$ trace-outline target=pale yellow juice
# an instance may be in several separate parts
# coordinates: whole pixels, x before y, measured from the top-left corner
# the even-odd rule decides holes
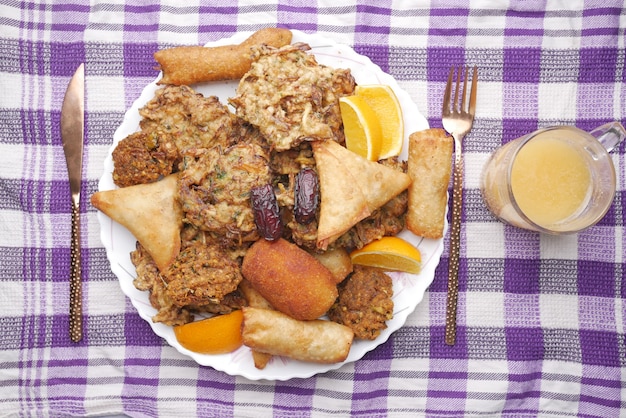
[[[529,219],[538,225],[546,227],[560,222],[575,215],[586,205],[590,195],[591,185],[591,176],[588,166],[580,152],[565,140],[552,137],[536,137],[521,148],[512,165],[511,180],[511,190],[520,209]]]

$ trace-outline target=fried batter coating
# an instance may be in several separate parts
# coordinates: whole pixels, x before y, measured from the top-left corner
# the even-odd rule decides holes
[[[136,250],[130,253],[131,261],[136,269],[136,277],[133,282],[136,289],[143,291],[149,291],[149,299],[152,306],[157,310],[157,314],[152,317],[152,321],[156,323],[160,322],[172,326],[185,324],[193,321],[193,316],[189,309],[175,305],[172,299],[166,292],[166,286],[153,260],[144,248],[137,241]]]
[[[237,115],[259,128],[274,150],[282,151],[290,149],[305,141],[331,139],[340,143],[344,142],[341,118],[338,101],[339,97],[352,94],[355,86],[355,81],[349,70],[332,68],[318,64],[314,56],[305,52],[311,47],[301,43],[278,48],[274,48],[263,45],[253,48],[254,58],[250,71],[243,76],[238,87],[236,96],[230,99],[230,103],[236,108]]]
[[[225,296],[236,290],[242,277],[238,263],[230,258],[224,250],[216,243],[203,243],[199,241],[194,241],[180,252],[175,260],[162,275],[166,285],[166,292],[176,306],[184,307],[188,306],[199,307],[222,302]]]
[[[338,286],[339,296],[336,303],[330,308],[328,315],[330,320],[350,327],[354,332],[357,339],[375,340],[382,330],[387,328],[386,321],[392,319],[394,306],[392,298],[393,292],[391,277],[378,268],[354,265],[354,272]]]
[[[191,303],[181,306],[175,303],[171,293],[171,289],[164,276],[159,271],[153,260],[141,245],[137,243],[136,250],[130,253],[132,263],[135,265],[137,275],[133,283],[138,290],[149,292],[149,299],[152,306],[157,310],[157,314],[152,317],[152,322],[175,326],[191,322],[195,319],[193,313],[226,314],[247,305],[247,301],[238,289],[226,294],[219,300],[200,300],[201,304]],[[232,287],[216,272],[215,278],[222,283],[213,283],[210,279],[206,285],[215,288],[222,288],[221,293]],[[189,301],[198,302],[197,300],[190,299]],[[200,258],[198,262],[203,263]],[[205,253],[201,251],[199,255]],[[191,263],[191,257],[188,258]]]
[[[219,147],[189,150],[184,157],[184,167],[179,182],[179,196],[185,215],[184,221],[202,230],[211,232],[222,237],[224,245],[237,245],[243,242],[255,241],[258,237],[254,216],[250,200],[250,191],[255,187],[267,184],[271,181],[268,150],[253,141],[249,143],[240,143],[226,149]]]
[[[169,134],[158,131],[138,131],[121,140],[112,153],[114,168],[112,176],[115,184],[119,187],[123,187],[154,182],[176,171],[180,156],[176,145]]]
[[[261,239],[252,245],[244,257],[241,270],[243,275],[258,292],[276,309],[298,320],[311,320],[322,316],[337,299],[337,291],[334,276],[325,266],[311,255],[294,244],[282,239],[271,241]]]
[[[190,148],[209,147],[220,145],[225,147],[231,144],[233,140],[233,128],[239,124],[235,115],[215,96],[205,97],[186,85],[176,86],[168,85],[157,90],[153,99],[138,111],[142,117],[140,124],[141,129],[145,131],[153,131],[158,130],[171,134],[178,149],[181,153]]]

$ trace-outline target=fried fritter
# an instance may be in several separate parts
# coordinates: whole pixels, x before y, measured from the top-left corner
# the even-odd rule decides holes
[[[253,141],[249,143],[241,143],[225,149],[218,147],[189,150],[184,157],[184,167],[179,182],[179,196],[184,212],[184,221],[202,230],[211,232],[222,238],[224,246],[237,245],[258,239],[250,197],[252,188],[270,183],[269,154],[265,148]]]
[[[149,299],[152,306],[157,310],[157,314],[151,318],[154,323],[158,322],[173,326],[180,325],[193,321],[193,316],[189,309],[175,305],[173,301],[166,291],[166,287],[165,283],[161,277],[157,267],[153,260],[144,248],[137,241],[136,250],[130,253],[131,261],[136,269],[136,277],[133,282],[134,286],[139,290],[144,291],[149,291]]]
[[[181,306],[175,302],[171,294],[172,290],[164,277],[159,271],[153,260],[141,245],[137,243],[136,251],[131,252],[131,261],[135,266],[137,275],[133,283],[138,290],[149,291],[149,298],[151,305],[159,312],[151,319],[156,323],[162,323],[173,326],[185,324],[194,321],[194,313],[201,313],[224,314],[247,305],[246,299],[237,289],[224,295],[219,300],[198,300],[188,299],[192,301],[201,303],[191,303]],[[216,273],[217,284],[215,280],[207,281],[212,288],[222,288],[222,292],[232,288],[230,284]],[[194,257],[187,257],[189,264]],[[195,253],[202,256],[202,251]]]
[[[158,131],[147,132],[143,131],[138,131],[121,140],[112,153],[114,168],[112,175],[114,183],[119,187],[126,187],[138,184],[151,183],[176,171],[180,156],[176,145],[169,134]]]
[[[243,76],[237,89],[236,96],[230,99],[230,103],[235,107],[238,116],[259,128],[273,149],[283,151],[294,147],[304,141],[332,139],[340,143],[344,142],[341,118],[338,101],[339,97],[352,94],[355,86],[355,81],[349,70],[336,69],[318,64],[314,56],[305,52],[311,47],[301,43],[278,48],[274,48],[263,45],[253,48],[254,58],[250,71]]]
[[[357,339],[374,340],[382,330],[387,328],[386,321],[392,319],[394,306],[392,298],[393,292],[391,277],[378,268],[354,265],[354,272],[338,286],[339,296],[336,303],[330,308],[328,315],[330,320],[350,327],[354,332]]]
[[[233,130],[239,123],[235,115],[215,96],[205,97],[186,85],[176,86],[168,85],[157,90],[153,99],[138,111],[142,118],[140,125],[141,129],[145,131],[162,131],[171,134],[178,149],[181,153],[190,148],[205,148],[220,145],[226,147],[234,143]]]
[[[221,303],[225,296],[236,290],[242,277],[239,264],[230,258],[226,252],[217,244],[212,242],[204,243],[195,240],[188,247],[183,248],[172,264],[161,274],[166,284],[166,292],[176,306],[184,307],[189,306],[200,308],[208,305]]]

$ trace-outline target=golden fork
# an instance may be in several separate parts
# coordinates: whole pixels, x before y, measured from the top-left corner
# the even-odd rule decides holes
[[[445,342],[449,345],[454,345],[456,340],[456,324],[458,293],[458,281],[460,250],[460,239],[462,204],[463,166],[462,141],[464,137],[472,128],[475,112],[478,72],[477,68],[473,67],[472,83],[470,91],[468,107],[466,107],[466,97],[469,69],[458,68],[453,99],[452,93],[455,68],[451,67],[444,95],[442,113],[442,121],[444,129],[453,136],[455,145],[452,214],[452,223],[450,237],[449,272],[446,313]],[[459,93],[461,81],[461,75],[464,71],[462,95],[459,102]]]

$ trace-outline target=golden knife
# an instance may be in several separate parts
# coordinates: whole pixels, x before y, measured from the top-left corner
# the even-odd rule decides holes
[[[84,64],[81,64],[76,71],[69,83],[62,106],[60,125],[62,141],[68,170],[72,207],[71,217],[70,268],[70,278],[69,332],[72,342],[79,342],[82,338],[82,294],[81,271],[80,222],[80,195],[82,180],[82,166],[84,131]]]

